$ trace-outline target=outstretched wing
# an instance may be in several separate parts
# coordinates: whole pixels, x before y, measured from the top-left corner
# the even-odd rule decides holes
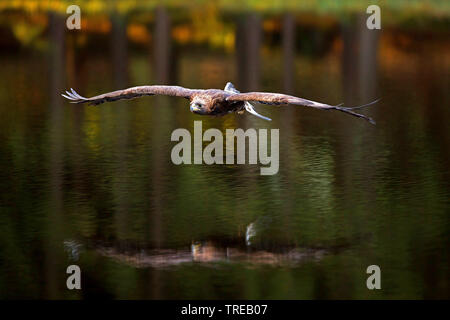
[[[291,104],[304,106],[311,107],[324,110],[337,110],[366,120],[375,125],[375,121],[371,118],[367,116],[357,113],[352,110],[368,106],[377,102],[378,100],[372,102],[365,105],[354,107],[343,107],[342,104],[334,106],[313,101],[293,96],[283,94],[262,92],[251,92],[247,93],[241,93],[232,95],[226,98],[229,101],[252,101],[267,104],[277,105],[284,104]]]
[[[124,99],[131,99],[142,96],[149,95],[163,95],[181,97],[189,99],[193,94],[201,90],[194,90],[185,88],[178,86],[153,85],[151,86],[139,86],[117,91],[110,92],[89,98],[82,97],[71,88],[71,92],[67,91],[66,90],[66,94],[62,94],[64,98],[71,100],[71,103],[87,103],[97,105],[106,102],[114,101]]]

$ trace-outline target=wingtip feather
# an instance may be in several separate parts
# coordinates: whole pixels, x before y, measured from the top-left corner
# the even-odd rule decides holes
[[[71,95],[70,96],[66,90],[66,94],[61,94],[62,96],[69,100],[74,100],[74,99]]]
[[[65,94],[61,94],[63,97],[69,100],[71,100],[71,103],[80,103],[88,100],[87,98],[83,97],[76,92],[73,88],[70,88],[70,91],[68,90],[65,91]]]

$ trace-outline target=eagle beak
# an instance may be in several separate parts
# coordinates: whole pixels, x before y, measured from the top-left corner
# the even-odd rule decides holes
[[[199,109],[195,104],[191,104],[190,106],[190,110],[191,112],[195,112],[199,110]]]

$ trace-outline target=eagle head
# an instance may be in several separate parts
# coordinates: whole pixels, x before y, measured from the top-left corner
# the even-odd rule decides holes
[[[194,113],[204,115],[208,113],[208,111],[206,107],[205,103],[204,103],[200,101],[193,101],[190,105],[190,111]]]

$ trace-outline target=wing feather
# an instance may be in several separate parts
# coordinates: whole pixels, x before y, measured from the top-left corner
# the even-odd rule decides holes
[[[193,94],[199,91],[177,86],[154,85],[152,86],[142,86],[132,87],[127,89],[110,92],[89,98],[84,97],[78,94],[72,87],[70,90],[61,95],[72,102],[70,103],[87,103],[96,105],[107,102],[125,99],[131,99],[148,95],[163,95],[181,97],[189,99]]]
[[[321,103],[289,95],[281,94],[277,93],[261,92],[250,92],[246,93],[241,93],[232,95],[226,98],[229,101],[250,101],[262,103],[267,104],[279,105],[286,104],[290,104],[311,107],[323,110],[337,110],[366,120],[375,125],[375,121],[371,118],[367,116],[357,113],[351,110],[368,106],[377,102],[378,100],[372,102],[362,106],[352,107],[344,107],[340,105],[334,105],[336,106]]]

